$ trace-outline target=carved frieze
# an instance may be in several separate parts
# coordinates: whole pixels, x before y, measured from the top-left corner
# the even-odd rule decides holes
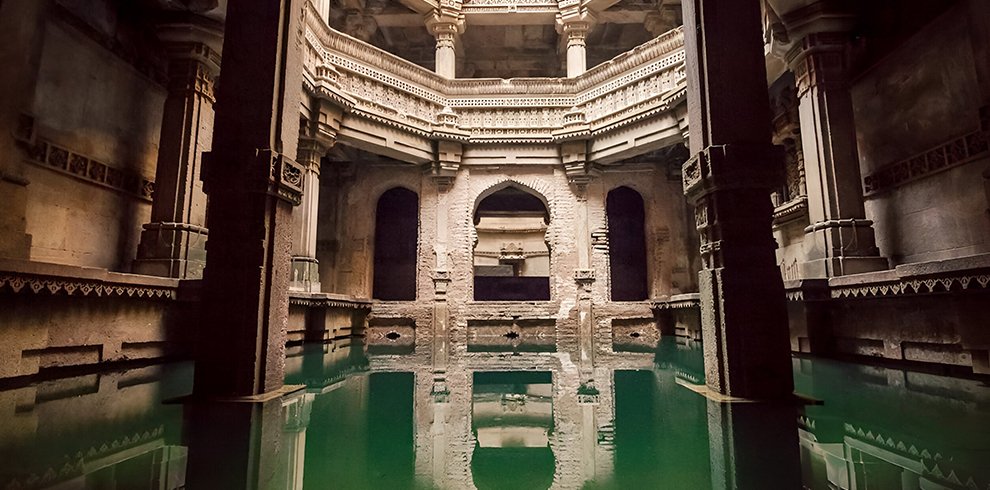
[[[915,180],[926,177],[931,175],[985,156],[990,152],[990,145],[986,132],[977,130],[914,156],[903,160],[885,165],[864,177],[864,195],[869,196],[878,194],[895,188]]]
[[[26,148],[27,157],[30,162],[42,167],[75,177],[81,180],[130,195],[146,201],[151,201],[154,191],[154,183],[152,179],[131,171],[119,169],[110,165],[63,147],[41,138],[36,138],[35,143]]]

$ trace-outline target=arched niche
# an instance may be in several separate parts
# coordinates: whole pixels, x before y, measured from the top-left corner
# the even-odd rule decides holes
[[[480,301],[545,301],[550,299],[550,249],[546,242],[546,231],[549,224],[549,211],[543,198],[519,186],[508,184],[491,190],[479,197],[474,216],[474,222],[477,239],[474,250],[474,299]]]
[[[612,301],[641,301],[648,298],[648,270],[645,231],[645,208],[642,196],[631,188],[623,186],[614,189],[607,194],[606,209],[608,225],[609,261],[611,292]]]
[[[416,192],[396,186],[382,194],[377,203],[375,218],[374,259],[372,294],[373,299],[392,301],[411,301],[416,299],[416,272],[419,219],[419,201]]]

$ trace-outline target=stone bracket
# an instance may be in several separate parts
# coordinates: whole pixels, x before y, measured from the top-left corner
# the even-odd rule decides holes
[[[696,201],[704,196],[720,190],[741,189],[770,189],[774,182],[781,180],[784,155],[784,147],[767,144],[731,144],[710,146],[688,160],[682,167],[683,188],[685,193],[691,200]]]

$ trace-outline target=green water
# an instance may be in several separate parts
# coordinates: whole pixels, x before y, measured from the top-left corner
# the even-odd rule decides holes
[[[990,387],[978,381],[817,359],[794,359],[796,391],[822,403],[806,405],[719,404],[688,388],[703,378],[699,345],[664,340],[655,353],[619,353],[597,357],[592,365],[576,366],[567,354],[556,352],[487,353],[456,351],[445,373],[436,373],[417,355],[368,355],[361,343],[340,342],[291,350],[287,363],[287,383],[305,387],[290,395],[267,403],[210,405],[181,402],[191,390],[192,365],[183,363],[67,378],[0,392],[0,488],[147,489],[211,488],[360,489],[474,488],[485,489],[593,488],[616,489],[800,488],[819,489],[987,489],[990,480]]]

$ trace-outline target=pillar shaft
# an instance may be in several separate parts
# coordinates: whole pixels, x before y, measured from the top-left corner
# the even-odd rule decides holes
[[[572,78],[581,75],[587,70],[586,39],[588,28],[586,24],[577,23],[566,25],[564,29],[567,36],[566,58],[567,64],[567,76]]]
[[[301,138],[299,142],[298,162],[305,170],[305,179],[301,204],[294,213],[294,227],[292,251],[292,266],[291,289],[310,292],[321,292],[321,284],[319,273],[319,264],[316,256],[319,203],[321,159],[328,149],[326,145],[315,139]]]
[[[156,172],[156,184],[150,222],[144,224],[134,269],[138,273],[179,278],[201,278],[206,258],[206,198],[200,177],[203,152],[211,150],[214,115],[214,83],[219,71],[219,55],[205,43],[185,41],[171,43],[168,48],[169,58],[169,93],[164,107]]]
[[[775,398],[789,396],[793,388],[783,285],[775,260],[771,229],[772,206],[769,197],[779,154],[771,144],[769,128],[770,109],[763,55],[760,4],[755,0],[693,0],[683,2],[685,21],[691,151],[695,156],[684,165],[684,190],[696,207],[695,217],[701,240],[702,269],[699,276],[707,385],[714,391],[731,396],[754,398]]]
[[[300,80],[302,71],[299,32],[300,13],[298,0],[245,0],[228,4],[222,69],[225,82],[219,89],[213,152],[205,169],[207,189],[210,200],[208,215],[211,231],[208,247],[210,260],[205,270],[195,389],[199,396],[251,396],[278,390],[283,386],[293,204],[300,203],[305,170],[293,161],[299,132]]]
[[[455,40],[454,32],[441,32],[436,35],[436,73],[447,78],[456,78],[456,63]]]
[[[803,153],[805,163],[810,225],[806,231],[814,235],[815,250],[801,271],[805,277],[829,277],[888,268],[886,259],[880,258],[871,221],[866,221],[852,101],[847,82],[847,35],[843,33],[814,33],[804,37],[789,54],[788,58],[797,82]]]

